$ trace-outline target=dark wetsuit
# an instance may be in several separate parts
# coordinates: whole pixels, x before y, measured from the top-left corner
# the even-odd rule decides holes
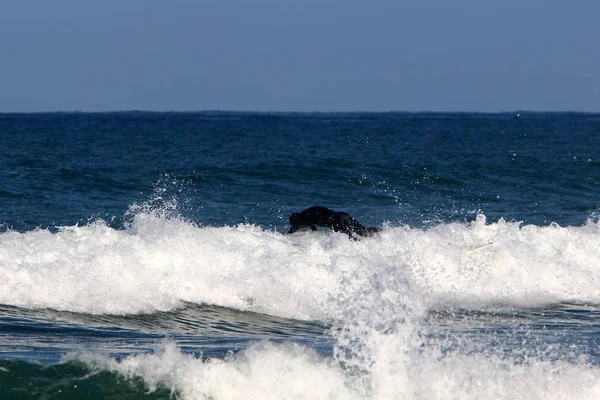
[[[317,226],[326,227],[332,229],[333,231],[345,233],[351,237],[355,234],[362,236],[368,236],[381,230],[378,228],[366,228],[348,214],[344,212],[335,212],[327,208],[319,206],[314,206],[297,213],[293,213],[290,217],[290,222],[291,228],[287,234],[293,233],[302,228],[310,228],[314,231]]]

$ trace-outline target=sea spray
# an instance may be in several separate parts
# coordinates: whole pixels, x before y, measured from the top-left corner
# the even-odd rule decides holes
[[[460,274],[477,273],[476,268],[486,268],[486,261],[502,267],[499,260],[493,257],[495,248],[474,257],[462,249],[451,249],[448,245],[448,231],[465,247],[488,241],[492,243],[500,239],[517,243],[502,248],[501,260],[506,257],[511,271],[519,261],[511,260],[515,246],[520,259],[546,259],[547,250],[543,243],[549,240],[568,249],[565,253],[568,260],[574,260],[583,277],[596,270],[594,262],[597,252],[579,254],[582,249],[598,246],[597,224],[591,222],[580,228],[562,228],[554,224],[548,227],[534,227],[500,221],[489,226],[481,213],[471,225],[451,224],[409,234],[402,251],[394,250],[403,256],[395,260],[388,258],[386,233],[373,246],[374,254],[370,268],[359,269],[362,275],[356,273],[344,279],[337,302],[337,310],[333,332],[335,338],[334,355],[348,374],[348,386],[365,398],[382,399],[408,398],[461,399],[489,398],[512,399],[524,394],[526,398],[578,398],[593,399],[600,395],[600,368],[588,368],[586,359],[569,359],[555,354],[550,361],[547,353],[553,348],[541,344],[536,351],[505,353],[492,347],[482,352],[469,338],[459,339],[441,336],[434,340],[427,339],[429,323],[424,320],[428,310],[443,307],[442,299],[447,299],[450,311],[456,304],[451,297],[461,295],[455,287],[450,291],[440,290],[446,282],[443,278],[449,271],[457,275],[447,277],[469,294],[468,278],[461,282]],[[548,293],[539,298],[533,297],[513,299],[518,304],[523,301],[530,306],[553,301]],[[554,268],[564,268],[559,251],[550,255]],[[580,243],[574,246],[570,242],[575,231]],[[585,387],[577,386],[577,378],[588,383]],[[530,247],[533,241],[535,249],[528,251],[517,247]],[[478,301],[485,308],[495,302]],[[414,240],[414,235],[425,236],[424,240]],[[518,384],[511,384],[512,379],[523,379]],[[411,228],[404,228],[403,233],[411,232]],[[495,286],[501,294],[505,289]],[[536,284],[528,280],[527,285]]]
[[[357,285],[350,280],[346,281],[337,302],[338,307],[336,320],[340,326],[334,325],[333,334],[336,339],[334,350],[334,356],[350,375],[349,386],[362,395],[375,398],[385,398],[406,392],[409,385],[407,368],[410,355],[421,343],[420,334],[421,326],[419,322],[426,312],[418,296],[412,289],[410,277],[406,275],[407,270],[400,265],[391,265],[386,268],[380,268],[374,271],[370,277],[361,284]]]

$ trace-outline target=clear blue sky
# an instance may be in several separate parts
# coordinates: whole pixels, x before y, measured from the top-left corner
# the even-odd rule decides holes
[[[375,1],[355,0],[245,0],[188,0],[22,1],[4,0],[0,12],[0,112],[22,111],[197,110],[318,111],[476,111],[555,110],[600,112],[600,0],[511,0],[497,1],[473,0]]]

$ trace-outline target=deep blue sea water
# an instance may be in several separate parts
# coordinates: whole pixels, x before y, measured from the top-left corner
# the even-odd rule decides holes
[[[600,114],[557,113],[453,114],[419,113],[163,113],[97,113],[0,114],[0,399],[135,399],[139,398],[226,399],[600,399]],[[289,214],[317,204],[351,214],[364,225],[384,227],[382,233],[356,241],[326,229],[287,235]]]

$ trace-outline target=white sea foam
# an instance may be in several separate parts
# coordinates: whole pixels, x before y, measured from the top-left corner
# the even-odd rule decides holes
[[[324,357],[301,345],[260,343],[225,359],[202,360],[181,352],[172,343],[156,354],[137,354],[119,361],[99,355],[71,355],[92,364],[130,376],[141,376],[151,389],[161,384],[182,394],[185,399],[284,398],[395,399],[487,399],[595,399],[600,397],[600,369],[587,362],[545,361],[533,357],[519,362],[489,354],[445,353],[431,344],[423,347],[420,320],[428,309],[452,306],[481,307],[498,304],[534,306],[554,302],[580,302],[600,304],[599,282],[600,270],[600,225],[595,221],[579,227],[535,227],[500,221],[487,225],[482,214],[471,225],[445,224],[426,230],[403,227],[387,228],[377,236],[354,242],[342,234],[306,233],[286,235],[249,225],[215,228],[198,226],[182,220],[144,212],[137,214],[127,230],[114,230],[101,222],[79,227],[67,227],[56,233],[40,230],[25,233],[7,232],[0,235],[0,275],[5,278],[0,286],[0,303],[33,308],[45,307],[91,313],[124,314],[174,309],[185,302],[207,303],[288,317],[336,320],[334,357]]]
[[[228,358],[203,360],[181,352],[171,343],[156,354],[143,354],[131,356],[119,362],[103,356],[86,354],[71,355],[66,359],[76,359],[96,368],[114,371],[128,377],[142,377],[150,390],[163,386],[177,392],[186,400],[203,399],[376,399],[380,400],[397,399],[495,399],[594,400],[600,397],[600,369],[587,366],[560,362],[531,361],[519,364],[507,360],[477,355],[448,355],[444,357],[430,353],[405,353],[405,344],[394,335],[386,335],[376,359],[366,373],[358,373],[343,367],[329,358],[325,358],[302,346],[261,343]]]
[[[471,225],[445,224],[426,230],[403,227],[388,228],[375,237],[353,242],[341,234],[305,233],[286,235],[249,225],[230,227],[201,227],[176,218],[167,219],[151,213],[139,213],[127,230],[114,230],[101,221],[84,226],[65,227],[58,233],[40,230],[23,233],[7,232],[0,234],[0,303],[31,308],[47,308],[92,313],[121,314],[150,312],[177,308],[184,302],[206,303],[288,317],[315,319],[339,318],[340,300],[352,302],[364,290],[381,290],[416,309],[450,305],[463,306],[483,306],[491,304],[537,305],[556,302],[600,303],[600,223],[592,222],[580,227],[527,226],[501,221],[487,225],[482,215]],[[469,251],[493,241],[492,245],[474,252]]]

